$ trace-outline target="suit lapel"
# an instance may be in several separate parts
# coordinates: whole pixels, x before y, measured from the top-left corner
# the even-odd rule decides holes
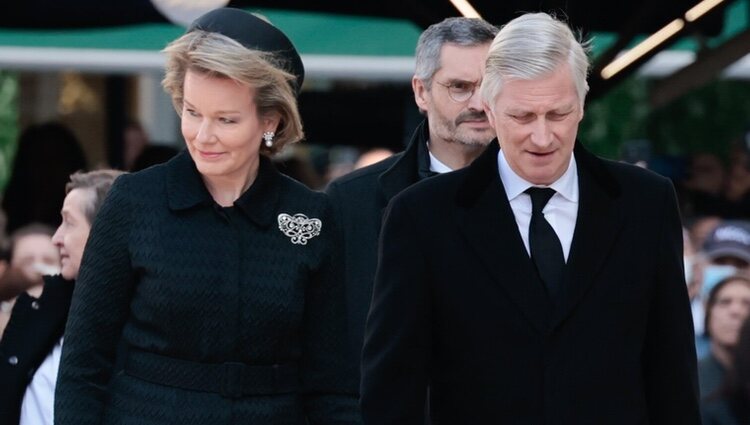
[[[489,148],[467,169],[458,194],[457,222],[467,241],[493,278],[541,334],[547,331],[549,303],[541,283],[536,279],[532,264],[524,246],[511,208],[497,170],[497,156],[499,151],[497,141],[493,141]]]
[[[427,130],[428,125],[425,119],[416,129],[406,149],[398,160],[378,177],[378,182],[379,188],[385,202],[383,208],[394,197],[399,193],[419,180],[419,163],[425,159],[420,156],[426,156]]]
[[[386,170],[378,176],[377,182],[379,194],[378,198],[377,223],[382,223],[382,218],[386,208],[391,199],[405,189],[419,181],[419,165],[421,161],[429,161],[429,159],[424,157],[428,155],[426,146],[427,140],[427,133],[428,123],[425,119],[416,129],[406,149],[401,153],[399,158]],[[379,235],[381,228],[380,224],[376,228],[377,235]]]
[[[566,277],[560,301],[555,310],[551,329],[557,326],[570,315],[594,282],[617,240],[624,223],[624,218],[621,208],[617,208],[616,201],[619,196],[619,185],[605,169],[601,160],[584,150],[579,142],[576,147],[575,153],[578,166],[580,195],[577,220],[569,257]]]

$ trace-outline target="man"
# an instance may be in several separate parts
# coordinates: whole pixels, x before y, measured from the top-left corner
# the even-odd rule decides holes
[[[442,424],[605,425],[624,424],[699,425],[693,332],[683,272],[681,230],[674,190],[668,180],[638,167],[597,159],[576,142],[577,128],[583,116],[588,61],[584,49],[567,26],[545,14],[526,14],[508,23],[493,40],[481,89],[487,115],[499,138],[468,168],[419,183],[393,199],[387,211],[380,244],[380,257],[363,351],[361,403],[365,425],[416,424],[423,422],[425,389],[429,385],[430,420]]]
[[[487,50],[497,31],[495,27],[480,19],[449,18],[429,27],[420,37],[416,50],[416,68],[412,83],[416,103],[426,118],[418,127],[405,151],[381,162],[358,170],[331,183],[327,190],[334,205],[337,222],[342,226],[345,254],[345,275],[350,341],[355,375],[359,375],[359,363],[366,317],[368,312],[377,260],[377,241],[380,230],[382,213],[390,199],[409,186],[432,175],[464,167],[473,161],[495,136],[487,120],[478,91]]]
[[[53,402],[65,325],[80,264],[91,226],[114,180],[122,172],[111,170],[98,170],[86,173],[78,172],[70,176],[61,212],[62,222],[52,238],[52,242],[59,252],[62,262],[57,275],[45,275],[43,290],[38,298],[26,293],[21,294],[14,305],[9,322],[0,344],[0,403],[0,425],[51,425],[53,421]]]
[[[747,271],[750,266],[750,221],[744,220],[727,220],[719,223],[707,237],[703,246],[703,254],[710,265],[729,267],[733,272],[740,271]],[[712,288],[705,288],[706,293]]]

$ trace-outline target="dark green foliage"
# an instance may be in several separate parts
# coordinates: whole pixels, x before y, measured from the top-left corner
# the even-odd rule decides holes
[[[18,111],[17,104],[18,80],[15,74],[5,71],[0,71],[0,194],[4,189],[10,174],[12,161],[15,151],[18,132]]]

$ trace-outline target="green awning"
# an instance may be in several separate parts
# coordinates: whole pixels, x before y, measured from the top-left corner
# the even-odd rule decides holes
[[[289,36],[302,54],[310,78],[344,78],[408,82],[413,72],[413,54],[421,29],[411,22],[406,20],[269,9],[250,10],[266,16]],[[0,29],[0,69],[39,70],[56,70],[67,69],[83,71],[116,73],[159,72],[163,69],[163,58],[159,51],[170,41],[182,34],[184,29],[176,25],[164,23],[115,27],[60,30],[32,30]],[[741,0],[727,8],[725,24],[722,34],[710,40],[708,46],[717,46],[748,27],[748,0]],[[697,46],[691,39],[686,39],[656,57],[654,62],[660,63],[661,75],[692,62]],[[614,34],[596,33],[593,41],[594,57],[617,40]]]
[[[286,33],[302,54],[326,55],[379,56],[412,56],[421,29],[409,21],[383,18],[361,17],[317,13],[274,10],[257,10]],[[51,30],[32,30],[0,29],[0,46],[44,48],[60,48],[157,51],[184,32],[184,28],[167,23],[163,24],[146,24],[121,27]]]

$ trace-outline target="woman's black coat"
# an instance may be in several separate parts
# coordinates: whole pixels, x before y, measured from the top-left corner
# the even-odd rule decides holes
[[[56,395],[55,424],[231,424],[235,423],[290,424],[339,424],[356,422],[356,401],[343,362],[345,327],[343,285],[330,279],[338,262],[327,198],[278,173],[268,159],[262,158],[256,181],[230,208],[221,207],[212,200],[190,156],[185,151],[166,164],[118,178],[95,221],[85,251],[69,318]],[[112,374],[118,342],[122,338],[126,351],[123,372]]]

